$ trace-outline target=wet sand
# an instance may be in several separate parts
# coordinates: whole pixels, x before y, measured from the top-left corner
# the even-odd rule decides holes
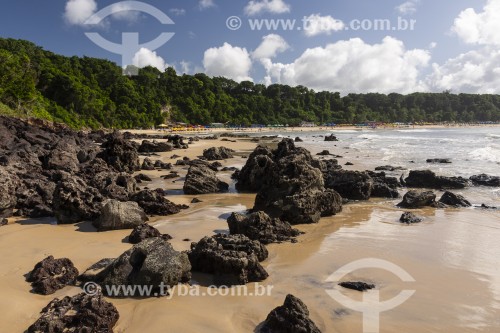
[[[271,296],[258,297],[240,296],[191,297],[175,295],[171,298],[129,299],[110,299],[121,315],[114,332],[252,332],[274,307],[281,305],[287,293],[291,293],[303,300],[309,308],[313,320],[323,332],[362,332],[362,314],[345,308],[327,295],[325,290],[339,287],[324,281],[337,269],[354,260],[369,258],[385,259],[400,266],[414,278],[416,282],[403,282],[392,274],[378,269],[361,269],[347,276],[346,280],[362,280],[376,284],[383,300],[390,299],[405,289],[417,290],[413,297],[400,306],[382,314],[380,318],[381,332],[500,332],[500,272],[498,266],[498,255],[500,251],[500,218],[498,212],[473,209],[416,210],[426,219],[421,224],[408,226],[397,222],[402,210],[393,207],[399,200],[371,200],[370,202],[345,205],[343,212],[334,217],[324,218],[316,225],[297,226],[306,233],[299,237],[299,244],[284,243],[268,245],[269,257],[263,264],[270,276],[262,285],[273,287]],[[88,222],[63,226],[51,225],[52,219],[10,222],[10,226],[0,227],[0,251],[3,255],[0,276],[2,332],[23,332],[38,316],[39,311],[54,298],[79,293],[79,288],[67,287],[49,296],[33,295],[23,276],[33,268],[34,264],[49,255],[70,258],[81,272],[96,261],[106,257],[116,257],[132,246],[124,241],[130,230],[97,233]],[[172,244],[178,250],[187,250],[191,244],[185,238],[196,241],[204,236],[227,231],[226,217],[231,212],[253,207],[254,195],[233,193],[196,196],[203,201],[176,215],[151,219],[151,224],[174,237]],[[195,158],[207,147],[224,145],[247,155],[256,144],[248,142],[199,141],[186,150],[162,153],[160,157],[164,162],[176,162],[168,158],[174,154]],[[161,187],[171,190],[169,199],[177,203],[189,203],[193,197],[181,195],[182,181],[155,179],[152,185],[145,183],[140,186]],[[207,276],[194,274],[194,282],[201,284],[201,291],[206,291]],[[242,166],[245,159],[237,157],[222,163],[230,166]],[[359,292],[341,290],[348,297],[359,299]],[[218,175],[229,181],[230,172]],[[151,171],[157,176],[168,172]]]

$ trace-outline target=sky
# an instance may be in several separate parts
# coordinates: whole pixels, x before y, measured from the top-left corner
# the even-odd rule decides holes
[[[139,2],[108,0],[23,0],[4,2],[0,15],[0,37],[29,40],[49,51],[68,56],[85,56],[110,59],[120,65],[133,64],[140,67],[151,65],[163,71],[167,67],[174,67],[179,74],[205,73],[210,76],[224,76],[240,82],[245,80],[267,84],[280,83],[294,86],[302,85],[317,91],[337,91],[342,94],[371,92],[388,93],[436,92],[449,91],[453,93],[500,93],[500,0],[346,0],[147,0]],[[103,47],[86,35],[97,35],[110,43],[127,45],[120,50]],[[123,33],[137,35],[140,42],[133,44],[123,42]],[[166,37],[156,43],[158,36]]]

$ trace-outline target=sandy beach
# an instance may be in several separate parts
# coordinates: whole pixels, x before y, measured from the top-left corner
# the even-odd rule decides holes
[[[119,333],[148,332],[252,332],[264,320],[271,309],[282,304],[286,294],[291,293],[302,299],[308,306],[312,319],[323,332],[338,332],[353,333],[362,331],[362,318],[360,313],[347,309],[328,296],[324,290],[339,287],[325,281],[329,275],[345,264],[362,258],[382,258],[398,265],[410,273],[416,281],[412,283],[403,282],[390,273],[373,269],[357,271],[347,278],[368,280],[379,286],[381,299],[390,299],[405,289],[417,290],[411,300],[381,316],[382,332],[497,332],[500,328],[500,277],[495,259],[500,250],[499,212],[470,209],[421,209],[416,212],[426,218],[420,225],[408,226],[396,222],[403,211],[395,206],[399,199],[373,199],[367,202],[347,204],[339,215],[320,219],[318,224],[296,226],[306,234],[298,237],[298,243],[269,244],[269,258],[262,263],[270,277],[260,284],[273,287],[271,296],[182,296],[142,299],[110,299],[121,315],[114,331]],[[22,332],[38,318],[40,310],[53,298],[77,294],[81,290],[76,287],[67,287],[49,296],[34,295],[24,277],[36,263],[49,255],[70,258],[81,273],[99,259],[116,257],[132,246],[124,240],[131,230],[99,232],[87,221],[73,225],[55,225],[55,219],[9,219],[9,225],[0,228],[0,252],[4,254],[0,275],[2,332]],[[189,208],[176,215],[151,218],[150,223],[162,232],[172,235],[171,245],[178,251],[189,250],[191,242],[219,232],[227,232],[226,218],[230,212],[245,211],[253,206],[255,194],[238,194],[231,185],[229,193],[192,196],[182,194],[182,184],[188,167],[174,167],[180,177],[171,181],[158,178],[166,171],[140,171],[154,179],[151,183],[139,184],[153,188],[161,187],[169,192],[168,199],[179,204],[189,204]],[[236,143],[218,140],[195,141],[189,149],[163,153],[153,158],[172,163],[174,154],[195,159],[208,147],[223,146],[236,150],[236,157],[222,162],[223,166],[242,167],[256,144],[247,139],[238,139]],[[193,283],[206,293],[207,277],[202,274],[193,274]],[[231,172],[218,172],[219,178],[231,184]],[[343,290],[348,297],[360,299],[358,292]],[[192,197],[199,197],[203,202],[191,204]],[[341,153],[344,149],[332,147],[331,153]],[[357,164],[354,168],[363,170],[363,165]]]

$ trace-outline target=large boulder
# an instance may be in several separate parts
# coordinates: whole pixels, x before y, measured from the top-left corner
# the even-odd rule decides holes
[[[461,189],[470,186],[470,181],[461,177],[452,177],[438,176],[433,172],[429,170],[411,170],[409,176],[405,180],[406,186],[416,188],[444,189]]]
[[[235,151],[231,149],[224,147],[212,147],[203,151],[203,157],[210,161],[218,160],[222,160],[226,159],[233,158],[233,154]]]
[[[148,218],[142,208],[135,202],[122,202],[115,200],[108,200],[102,207],[99,218],[94,221],[93,224],[99,231],[118,230],[123,229],[132,229],[137,226],[148,220]]]
[[[242,234],[253,240],[257,240],[264,244],[286,241],[290,240],[299,235],[301,233],[296,229],[292,228],[290,224],[277,218],[270,218],[265,212],[259,211],[246,216],[238,213],[232,213],[230,217],[227,220],[229,228],[231,234]]]
[[[404,196],[402,202],[399,203],[398,206],[404,208],[408,208],[412,209],[426,207],[441,207],[436,201],[436,195],[431,191],[427,191],[421,192],[413,190],[407,192]]]
[[[194,271],[206,273],[214,275],[214,283],[218,285],[239,285],[251,282],[257,282],[265,280],[268,276],[268,274],[259,262],[267,258],[268,252],[264,245],[257,241],[253,241],[243,235],[217,235],[212,237],[205,237],[197,243],[192,243],[189,258]]]
[[[156,215],[163,216],[175,214],[179,213],[183,209],[189,208],[184,205],[177,205],[165,198],[163,194],[161,189],[159,190],[143,190],[132,195],[130,199],[138,203],[140,207],[144,210],[146,214],[151,215]]]
[[[152,142],[144,139],[138,149],[138,152],[143,153],[153,153],[164,152],[168,152],[173,150],[173,144],[166,142],[158,142],[154,140]]]
[[[108,136],[106,141],[102,145],[103,151],[97,155],[109,165],[119,172],[132,172],[140,170],[139,158],[137,149],[134,143],[124,138],[123,135],[118,132],[114,132]]]
[[[167,290],[162,288],[172,287],[183,282],[188,282],[191,278],[191,266],[187,254],[175,251],[170,243],[160,237],[155,238],[149,238],[133,246],[130,250],[126,251],[96,275],[94,282],[100,285],[103,291],[107,296],[114,297],[126,296],[130,297],[145,296],[164,296],[160,294]],[[111,291],[111,286],[129,286],[151,286],[152,295],[140,295],[140,290],[134,290],[127,295],[124,295],[124,290],[119,288],[116,293]]]
[[[496,187],[500,187],[500,177],[496,176],[490,176],[486,174],[478,174],[480,175],[475,175],[470,177],[470,179],[473,183],[475,185],[485,186]]]
[[[320,217],[333,215],[341,211],[342,200],[339,194],[333,190],[325,190],[322,171],[317,167],[320,163],[312,158],[311,154],[303,148],[295,146],[292,139],[284,139],[272,153],[273,158],[268,171],[262,178],[262,184],[256,197],[253,211],[263,211],[274,218],[280,218],[292,224],[315,223],[319,221]]]
[[[70,260],[66,258],[56,259],[52,256],[50,256],[35,265],[33,270],[27,276],[26,281],[31,283],[34,293],[45,295],[53,294],[56,291],[63,288],[68,285],[71,285],[75,283],[79,273]]]
[[[89,295],[82,293],[71,297],[67,296],[62,299],[55,299],[42,309],[40,318],[28,328],[27,333],[60,333],[65,332],[112,333],[115,325],[119,318],[119,314],[115,306],[105,300],[101,293],[94,295]]]
[[[339,193],[344,198],[352,200],[368,200],[370,197],[375,183],[368,173],[364,172],[354,171],[340,170],[330,173],[325,185],[328,188],[333,189]]]
[[[470,207],[471,203],[461,195],[446,191],[442,196],[439,201],[439,202],[448,206],[459,207]]]
[[[270,312],[260,328],[260,333],[320,333],[321,331],[309,317],[309,311],[306,305],[298,298],[290,294],[289,293],[286,297],[283,305],[276,308]]]
[[[80,178],[75,176],[60,181],[57,185],[54,194],[53,201],[54,211],[59,224],[70,224],[85,221],[93,221],[98,217],[102,206],[102,202],[104,199],[98,190],[88,185],[85,181]]]
[[[168,240],[172,238],[170,235],[166,234],[161,234],[159,230],[158,230],[152,226],[146,223],[142,223],[134,228],[128,238],[128,241],[133,244],[137,244],[148,238],[163,237],[163,239]]]
[[[215,172],[207,166],[202,164],[194,164],[190,166],[186,177],[183,188],[185,194],[192,194],[196,195],[199,194],[218,193],[227,192],[229,188],[228,184],[219,180]]]

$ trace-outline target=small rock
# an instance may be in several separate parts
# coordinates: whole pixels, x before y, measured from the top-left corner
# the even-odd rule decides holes
[[[260,329],[260,333],[322,333],[319,329],[309,317],[309,311],[306,305],[298,298],[290,294],[288,294],[283,305],[276,308],[270,312]]]
[[[133,244],[137,244],[146,239],[151,238],[157,237],[161,237],[165,240],[169,240],[173,238],[170,235],[166,234],[161,234],[157,229],[150,225],[146,223],[143,223],[143,224],[136,226],[131,233],[128,238],[129,242]]]
[[[333,134],[328,135],[330,136],[325,136],[324,141],[329,142],[338,141],[338,138]]]
[[[368,290],[376,288],[374,284],[370,284],[363,282],[343,282],[339,283],[339,285],[345,288],[359,291],[363,291],[361,292]]]
[[[450,159],[444,158],[437,158],[435,159],[427,159],[426,162],[428,163],[445,164],[450,164],[452,163]]]
[[[410,212],[406,212],[402,214],[399,221],[403,223],[409,224],[418,223],[422,221],[422,218],[421,218]]]
[[[461,195],[455,194],[451,192],[447,191],[442,195],[442,196],[439,201],[440,202],[446,205],[456,207],[470,207],[471,205],[472,204]]]
[[[62,299],[55,299],[48,304],[41,312],[40,318],[28,328],[27,333],[53,333],[72,332],[105,333],[113,333],[113,328],[119,318],[119,314],[115,306],[105,300],[100,292],[95,295],[87,295],[83,293],[71,297],[67,296]]]
[[[35,265],[33,270],[29,274],[26,281],[31,283],[34,292],[39,294],[46,295],[52,294],[56,291],[63,288],[68,285],[75,283],[79,273],[70,260],[66,258],[56,259],[51,255]]]

